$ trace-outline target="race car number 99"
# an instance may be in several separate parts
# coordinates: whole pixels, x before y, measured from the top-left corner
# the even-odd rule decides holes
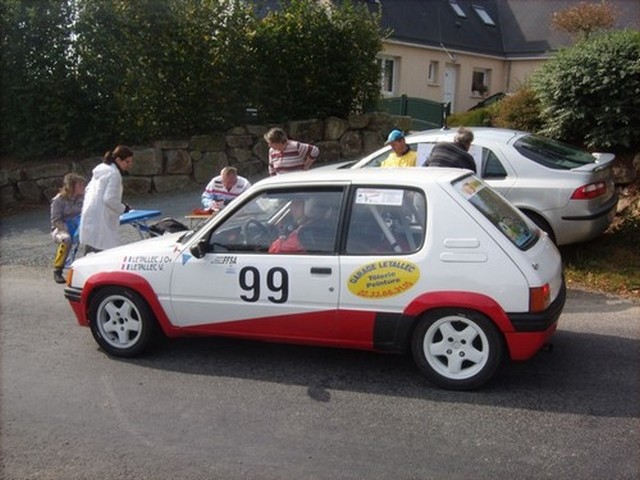
[[[285,303],[288,299],[289,283],[288,274],[286,270],[280,267],[275,267],[267,271],[266,286],[270,293],[279,295],[268,295],[267,298],[270,302],[278,304]],[[239,277],[239,284],[241,289],[251,294],[248,295],[241,295],[240,298],[247,302],[256,302],[260,299],[261,287],[260,273],[258,269],[254,267],[245,267],[240,270]]]

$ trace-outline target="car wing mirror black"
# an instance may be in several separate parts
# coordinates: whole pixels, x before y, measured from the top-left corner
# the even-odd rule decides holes
[[[207,252],[209,244],[206,238],[201,238],[197,243],[191,246],[190,251],[192,255],[196,258],[203,258]]]

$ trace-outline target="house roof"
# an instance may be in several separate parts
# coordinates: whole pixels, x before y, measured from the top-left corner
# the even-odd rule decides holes
[[[382,8],[382,27],[391,30],[390,40],[461,51],[505,57],[532,57],[545,56],[559,48],[572,44],[568,34],[551,29],[551,17],[553,13],[579,4],[574,0],[363,0],[371,9]],[[618,13],[615,28],[640,28],[640,2],[636,0],[609,0]],[[493,21],[493,25],[486,24],[479,14],[477,6],[484,10]]]
[[[579,4],[578,0],[355,0],[367,5],[370,11],[381,10],[381,26],[391,31],[389,40],[450,50],[497,56],[503,58],[545,57],[562,47],[572,44],[569,34],[551,29],[551,18],[553,13]],[[640,29],[640,0],[607,0],[618,12],[615,28],[631,28]],[[253,6],[262,14],[280,8],[280,0],[253,0]],[[476,7],[484,10],[492,20],[494,25],[485,24]],[[465,16],[460,16],[452,4],[456,4]]]

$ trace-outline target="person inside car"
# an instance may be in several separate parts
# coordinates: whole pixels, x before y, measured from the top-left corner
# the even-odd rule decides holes
[[[331,219],[331,211],[330,207],[313,198],[306,201],[298,198],[293,200],[291,206],[291,217],[293,221],[278,238],[274,240],[269,248],[269,253],[293,253],[316,252],[325,252],[332,248],[331,244],[334,235],[331,234],[332,229],[335,230],[335,219]]]

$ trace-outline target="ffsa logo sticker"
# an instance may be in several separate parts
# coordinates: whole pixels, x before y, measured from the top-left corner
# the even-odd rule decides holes
[[[131,271],[162,271],[167,263],[171,263],[171,257],[167,256],[125,256],[120,270]]]

